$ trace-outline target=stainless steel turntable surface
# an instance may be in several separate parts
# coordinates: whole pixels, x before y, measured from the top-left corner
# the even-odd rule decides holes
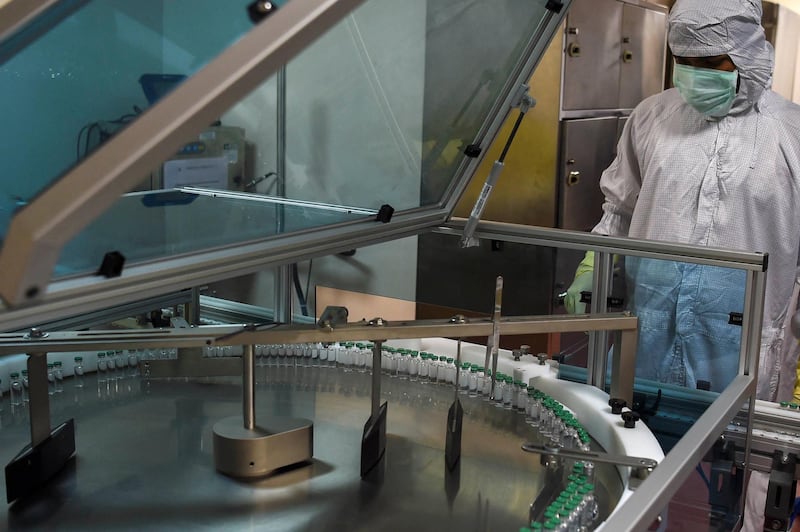
[[[465,411],[462,460],[456,474],[446,473],[444,457],[445,423],[454,394],[452,385],[414,382],[384,375],[382,382],[383,400],[388,401],[388,442],[382,466],[366,481],[359,477],[361,435],[370,411],[370,374],[328,367],[258,367],[257,374],[256,415],[304,417],[314,421],[314,460],[256,481],[237,480],[215,472],[212,451],[212,426],[220,419],[242,413],[240,378],[150,380],[123,374],[99,384],[95,374],[86,375],[84,388],[75,388],[71,379],[66,379],[63,392],[51,396],[52,424],[75,418],[77,455],[47,487],[31,497],[0,509],[0,528],[11,530],[245,530],[292,531],[343,530],[367,531],[388,530],[518,531],[526,522],[530,505],[545,487],[538,456],[521,452],[520,444],[538,439],[537,431],[525,423],[524,415],[492,405],[478,397],[460,396]],[[5,396],[0,433],[0,457],[5,465],[30,441],[27,408],[11,408]],[[597,491],[603,516],[618,499],[622,488],[616,468],[597,466]]]

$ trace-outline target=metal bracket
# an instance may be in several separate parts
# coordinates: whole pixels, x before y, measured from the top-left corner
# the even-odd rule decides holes
[[[659,464],[654,459],[635,457],[596,452],[586,452],[574,449],[566,449],[543,446],[528,442],[522,445],[522,450],[526,452],[540,454],[546,456],[611,464],[619,466],[631,467],[631,473],[629,481],[629,487],[634,490],[655,468]]]
[[[536,106],[536,101],[529,93],[530,86],[527,84],[520,84],[517,89],[511,101],[511,108],[519,108],[523,114],[524,113]]]
[[[710,517],[711,523],[721,530],[732,530],[740,514],[739,507],[739,501],[745,472],[735,467],[736,451],[735,442],[723,438],[716,442],[713,448],[709,484],[709,504],[711,508]]]
[[[774,453],[764,512],[764,530],[784,530],[788,528],[794,502],[796,490],[796,482],[794,475],[797,462],[797,455],[777,450]]]
[[[373,346],[373,357],[371,377],[372,384],[371,389],[371,414],[364,427],[361,448],[361,463],[360,474],[363,479],[380,463],[385,453],[388,403],[380,404],[382,346],[385,340],[376,340]],[[382,327],[384,322],[383,318],[375,318],[368,324],[375,327]]]

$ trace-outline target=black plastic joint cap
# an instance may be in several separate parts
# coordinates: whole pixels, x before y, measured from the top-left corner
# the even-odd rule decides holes
[[[711,389],[711,385],[710,381],[704,380],[697,380],[696,385],[697,389],[699,390],[710,391]]]
[[[383,204],[380,208],[377,214],[376,220],[383,223],[387,223],[391,221],[392,216],[394,212],[394,208],[387,204]]]
[[[125,257],[118,251],[113,251],[111,252],[107,252],[104,256],[101,264],[96,274],[108,278],[119,277],[122,273],[125,261]]]
[[[257,0],[252,2],[247,6],[247,10],[250,20],[255,24],[260,22],[276,11],[278,6],[274,2],[265,0]]]
[[[608,403],[611,408],[612,414],[616,415],[620,415],[622,413],[622,409],[627,406],[627,402],[623,399],[615,398],[611,398]]]
[[[622,420],[623,418],[625,428],[635,428],[636,422],[640,420],[640,416],[637,412],[629,410],[621,414]]]
[[[564,5],[561,1],[557,0],[548,0],[548,1],[545,7],[549,10],[555,13],[561,13],[562,9],[563,9]]]
[[[467,157],[474,158],[478,157],[481,154],[482,150],[480,146],[475,144],[470,144],[465,148],[464,153]]]

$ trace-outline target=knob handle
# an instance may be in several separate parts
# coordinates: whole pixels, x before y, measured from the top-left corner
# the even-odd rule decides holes
[[[616,415],[620,415],[622,413],[622,409],[626,407],[628,403],[624,399],[616,398],[611,398],[608,403],[611,408],[612,414]]]

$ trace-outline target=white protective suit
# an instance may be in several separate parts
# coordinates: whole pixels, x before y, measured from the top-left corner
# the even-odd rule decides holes
[[[788,334],[788,324],[796,304],[795,283],[800,245],[800,108],[771,91],[774,52],[760,25],[762,9],[760,0],[678,0],[670,13],[668,42],[674,55],[692,58],[729,54],[739,73],[739,87],[731,112],[722,119],[706,118],[685,102],[675,88],[644,100],[631,114],[619,142],[617,158],[601,177],[601,188],[605,194],[604,215],[593,231],[597,233],[769,253],[757,396],[766,400],[791,400],[797,362],[796,343]],[[694,387],[699,379],[710,381],[712,389],[721,390],[736,373],[740,330],[727,324],[729,312],[742,310],[744,276],[716,268],[630,259],[625,264],[633,284],[631,307],[639,315],[641,328],[637,375]],[[754,472],[749,483],[743,531],[761,531],[768,476]]]
[[[757,398],[768,400],[791,400],[797,359],[788,348],[796,343],[784,337],[797,270],[800,241],[800,108],[770,90],[774,55],[760,25],[761,2],[757,0],[678,0],[670,14],[669,44],[675,56],[702,57],[729,54],[739,73],[739,88],[730,113],[721,119],[705,117],[685,102],[675,88],[644,100],[632,113],[622,133],[615,162],[602,174],[600,185],[605,195],[604,214],[593,232],[746,251],[768,252],[769,260]],[[736,374],[741,328],[728,324],[730,312],[742,312],[744,272],[692,265],[628,259],[625,266],[632,282],[631,307],[641,320],[637,376],[694,387],[699,379],[710,382],[712,390],[721,391]]]

